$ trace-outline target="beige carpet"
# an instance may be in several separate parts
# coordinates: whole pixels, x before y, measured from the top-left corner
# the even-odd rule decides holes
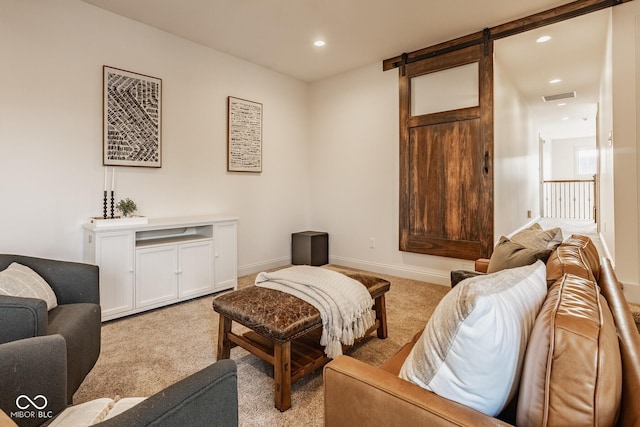
[[[212,310],[213,295],[104,324],[102,330],[102,348],[99,360],[74,397],[74,402],[79,403],[101,397],[120,397],[148,396],[214,362],[217,342],[218,315]],[[292,408],[282,413],[274,408],[272,370],[268,364],[240,348],[233,348],[230,355],[238,364],[239,416],[241,426],[323,426],[323,394],[321,369],[294,384],[292,388]],[[386,298],[389,336],[386,340],[377,339],[374,335],[347,351],[349,355],[373,365],[379,365],[391,356],[419,330],[423,328],[439,301],[448,291],[449,287],[378,274],[391,282],[391,289]],[[255,275],[240,278],[239,287],[252,285]],[[331,267],[338,270],[354,271],[337,267]]]

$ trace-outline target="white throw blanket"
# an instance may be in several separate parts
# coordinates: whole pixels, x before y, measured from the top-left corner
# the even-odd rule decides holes
[[[323,326],[322,338],[320,344],[325,346],[325,353],[329,358],[334,358],[342,354],[342,345],[352,345],[356,339],[363,337],[368,329],[375,323],[375,317],[371,310],[373,302],[370,294],[365,286],[359,282],[338,272],[319,267],[305,266],[295,266],[269,273],[261,272],[256,278],[256,285],[288,293],[293,295],[309,303],[319,310]]]

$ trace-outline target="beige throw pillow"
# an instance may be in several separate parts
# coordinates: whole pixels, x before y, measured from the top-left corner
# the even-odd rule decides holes
[[[540,225],[536,223],[530,227],[517,233],[511,237],[511,240],[531,249],[541,249],[539,250],[549,249],[553,250],[561,244],[563,240],[562,232],[560,228],[555,228],[547,230],[543,230]]]
[[[549,249],[534,249],[528,248],[503,236],[495,247],[489,262],[487,273],[492,273],[506,269],[524,266],[532,264],[539,260],[546,262],[553,250]]]
[[[40,299],[46,302],[48,311],[58,306],[57,299],[55,294],[47,282],[33,270],[23,265],[14,262],[6,269],[0,272],[0,295]]]

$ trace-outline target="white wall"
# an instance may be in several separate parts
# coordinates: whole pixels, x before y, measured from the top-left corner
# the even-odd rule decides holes
[[[597,219],[601,242],[611,259],[615,259],[615,215],[613,153],[612,135],[613,129],[613,119],[612,42],[612,9],[609,13],[609,24],[607,32],[607,47],[603,61],[600,86],[598,124],[599,174],[599,190],[597,204],[598,208]]]
[[[551,139],[545,143],[545,149],[550,150],[549,161],[551,162],[550,175],[543,178],[550,180],[566,180],[589,179],[593,176],[591,175],[586,176],[578,174],[577,154],[577,150],[581,148],[589,148],[596,149],[596,138],[594,137],[565,138],[559,139]]]
[[[107,65],[161,78],[163,86],[163,165],[160,169],[116,167],[116,199],[130,197],[136,201],[140,214],[156,217],[208,214],[239,216],[239,266],[242,273],[289,262],[290,234],[307,228],[309,219],[309,134],[308,85],[298,81],[75,0],[0,0],[0,147],[0,201],[0,251],[71,260],[82,260],[82,223],[102,212],[102,65]],[[263,174],[226,173],[226,97],[232,95],[264,104]]]
[[[473,268],[473,264],[467,261],[409,253],[399,251],[398,211],[399,195],[399,118],[398,70],[383,71],[380,62],[311,85],[312,175],[311,224],[316,228],[328,232],[330,237],[330,257],[332,262],[382,273],[388,273],[443,284],[449,284],[449,270],[461,268]],[[375,248],[370,247],[370,238],[375,239]]]
[[[540,216],[539,187],[539,148],[535,125],[530,108],[503,70],[500,61],[500,44],[498,40],[495,44],[494,75],[494,204],[494,236],[496,241],[503,235],[508,235],[531,221],[528,217],[528,211],[532,212],[532,219]]]
[[[640,252],[639,248],[640,236],[639,200],[640,182],[638,167],[640,153],[638,149],[638,126],[640,122],[638,115],[640,101],[638,97],[639,77],[637,73],[640,61],[640,1],[631,1],[613,8],[612,54],[613,86],[613,158],[614,176],[613,180],[615,209],[614,215],[615,223],[615,260],[616,274],[621,282],[626,283],[625,294],[633,300],[640,301]]]
[[[379,63],[315,83],[311,85],[311,133],[312,137],[311,220],[312,227],[329,232],[331,262],[443,284],[449,284],[449,270],[462,268],[473,269],[473,264],[469,261],[402,252],[398,250],[399,125],[398,70],[383,72]],[[519,98],[514,100],[514,88],[498,74],[496,90],[496,127],[495,192],[497,208],[495,212],[496,236],[509,233],[527,223],[527,210],[538,211],[538,154],[537,142],[529,110]],[[375,238],[375,248],[370,248],[370,238]],[[526,185],[531,191],[521,191]]]

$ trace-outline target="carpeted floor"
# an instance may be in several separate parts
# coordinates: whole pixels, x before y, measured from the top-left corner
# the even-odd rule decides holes
[[[101,397],[120,397],[148,396],[214,362],[217,342],[218,315],[212,310],[213,295],[104,324],[102,330],[102,347],[100,357],[96,365],[74,396],[74,402],[79,403]],[[268,364],[240,348],[233,348],[230,355],[238,364],[239,413],[241,426],[323,426],[322,369],[292,385],[292,408],[282,413],[274,408],[272,370]],[[346,352],[350,355],[373,365],[379,365],[391,356],[419,330],[423,328],[441,298],[449,291],[448,287],[384,275],[377,275],[391,281],[391,289],[386,296],[389,336],[386,340],[377,339],[374,334]],[[239,287],[252,285],[255,275],[240,277]],[[354,271],[338,267],[330,267],[339,270]]]

